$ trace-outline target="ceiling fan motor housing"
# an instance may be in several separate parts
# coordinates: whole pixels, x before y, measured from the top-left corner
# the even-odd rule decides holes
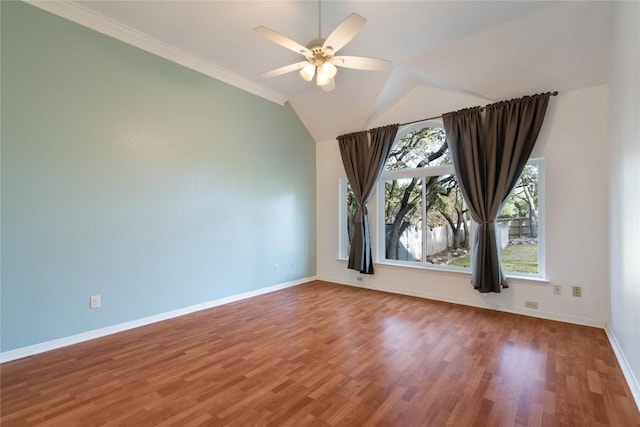
[[[307,55],[307,60],[315,66],[319,66],[323,63],[329,61],[333,58],[333,49],[329,46],[325,48],[322,47],[326,39],[315,39],[308,43],[306,47],[311,51],[311,55]]]

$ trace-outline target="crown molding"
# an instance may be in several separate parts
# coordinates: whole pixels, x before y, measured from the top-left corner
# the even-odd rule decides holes
[[[283,105],[288,100],[287,96],[279,92],[269,89],[199,57],[123,24],[70,1],[45,1],[23,0],[29,4],[56,15],[156,55],[233,86],[278,104]]]

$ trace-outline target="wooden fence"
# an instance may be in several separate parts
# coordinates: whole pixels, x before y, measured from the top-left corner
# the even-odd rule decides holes
[[[517,218],[498,219],[496,223],[510,226],[509,227],[509,237],[531,237],[531,227],[530,223],[529,218],[525,217],[519,217]]]

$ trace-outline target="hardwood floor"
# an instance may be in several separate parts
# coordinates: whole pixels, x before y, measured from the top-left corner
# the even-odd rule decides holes
[[[1,365],[1,423],[3,427],[40,425],[63,426],[125,425],[136,426],[308,426],[344,425],[357,426],[640,426],[640,417],[603,330],[320,282],[302,285],[8,363]]]

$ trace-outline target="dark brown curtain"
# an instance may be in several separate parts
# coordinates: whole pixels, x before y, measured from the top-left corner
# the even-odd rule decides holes
[[[489,105],[485,107],[485,116],[483,122],[480,108],[472,108],[442,115],[447,141],[460,187],[472,217],[478,224],[477,232],[472,255],[472,284],[480,293],[501,292],[501,288],[509,287],[502,269],[495,231],[495,222],[501,206],[515,185],[528,160],[539,133],[551,93],[546,93]]]
[[[366,274],[374,274],[371,246],[369,220],[366,206],[372,195],[373,191],[382,171],[391,149],[398,129],[398,125],[390,125],[370,130],[344,135],[338,137],[339,147],[347,177],[357,202],[357,209],[353,237],[351,242],[348,267]]]

